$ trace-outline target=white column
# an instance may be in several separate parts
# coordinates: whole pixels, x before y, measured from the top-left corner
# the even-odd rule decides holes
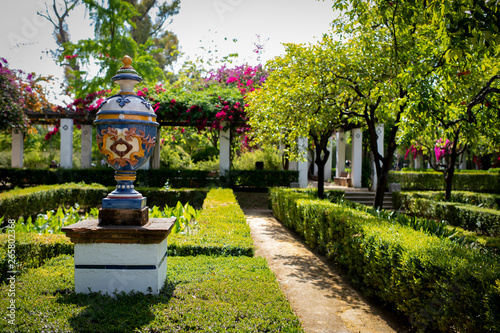
[[[23,160],[24,138],[24,133],[21,131],[17,129],[13,129],[12,132],[12,147],[11,166],[14,168],[23,168]]]
[[[81,128],[81,168],[90,168],[92,165],[92,125],[82,125]]]
[[[467,151],[464,151],[461,157],[461,161],[459,167],[459,169],[463,170],[467,169]]]
[[[331,136],[328,141],[328,145],[327,148],[330,153],[325,165],[324,175],[325,179],[325,181],[329,181],[332,177],[332,163],[333,157],[332,159],[333,143],[333,139]]]
[[[73,156],[73,119],[61,119],[60,128],[61,137],[60,148],[60,168],[73,168],[72,154]]]
[[[308,184],[308,164],[307,155],[308,143],[308,139],[302,137],[298,139],[298,147],[301,158],[298,163],[299,179],[299,187],[302,188],[306,188]]]
[[[154,169],[158,169],[160,168],[160,164],[161,144],[161,127],[159,126],[157,130],[156,142],[151,158],[150,157],[151,163],[151,168]]]
[[[357,188],[361,187],[362,161],[362,132],[360,128],[352,129],[352,152],[351,157],[352,155],[351,171],[352,183],[353,187]]]
[[[414,160],[414,168],[418,170],[419,169],[421,169],[422,165],[422,157],[421,155],[417,155],[417,156]]]
[[[384,156],[384,124],[377,124],[376,126],[377,142],[377,148],[380,155]],[[373,176],[372,187],[372,191],[376,191],[375,190],[377,186],[377,179],[375,163],[375,159],[373,156]]]
[[[230,170],[230,136],[231,136],[230,132],[230,128],[226,130],[222,129],[221,128],[219,138],[219,169],[220,167],[219,173],[221,177],[228,174]],[[227,124],[221,124],[223,127]]]
[[[341,173],[345,171],[345,143],[346,145],[345,138],[345,133],[342,131],[338,131],[336,134],[336,141],[337,145],[336,154],[336,173],[335,177],[341,177]]]

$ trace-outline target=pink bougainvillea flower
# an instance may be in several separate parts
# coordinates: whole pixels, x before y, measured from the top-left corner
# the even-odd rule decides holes
[[[239,80],[235,77],[233,76],[229,78],[228,79],[226,82],[228,84]]]

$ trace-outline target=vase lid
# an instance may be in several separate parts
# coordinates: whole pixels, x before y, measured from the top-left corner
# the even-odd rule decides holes
[[[123,66],[117,71],[116,75],[112,77],[112,81],[131,80],[139,82],[142,82],[142,79],[131,65],[132,63],[132,58],[127,55],[125,55],[122,60],[124,66]],[[120,84],[120,81],[116,83]]]

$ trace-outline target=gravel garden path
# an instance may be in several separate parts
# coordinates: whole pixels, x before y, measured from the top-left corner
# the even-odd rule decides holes
[[[356,332],[367,333],[408,332],[404,320],[370,302],[351,286],[345,274],[322,256],[314,253],[303,241],[300,237],[277,221],[268,207],[267,193],[247,193],[237,192],[236,196],[246,216],[256,248],[256,256],[264,257],[275,274],[282,290],[288,299],[293,310],[300,320],[306,333],[321,332]]]

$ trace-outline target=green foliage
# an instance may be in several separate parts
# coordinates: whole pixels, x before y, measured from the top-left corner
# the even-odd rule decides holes
[[[32,223],[31,216],[26,219],[26,221],[21,217],[16,223],[15,231],[18,232],[45,234],[43,233],[56,234],[62,234],[61,228],[78,222],[82,220],[79,211],[79,207],[77,203],[75,207],[65,208],[58,207],[57,211],[51,210],[45,212],[45,214],[38,214]],[[92,208],[91,216],[97,217],[98,213],[97,208]],[[88,214],[85,219],[89,218]]]
[[[163,211],[155,206],[149,210],[149,218],[166,218],[175,217],[176,221],[172,230],[172,234],[183,233],[189,235],[197,230],[197,224],[201,217],[200,212],[196,210],[191,206],[187,203],[183,205],[180,201],[174,206],[170,207],[166,206],[164,207]]]
[[[197,163],[201,161],[206,161],[210,160],[210,158],[214,157],[218,157],[219,153],[219,152],[216,148],[212,147],[209,146],[201,149],[195,152],[191,157],[193,163]]]
[[[191,331],[206,332],[303,332],[298,318],[294,315],[273,274],[263,258],[237,257],[174,257],[168,259],[168,279],[159,295],[146,295],[139,293],[117,294],[112,297],[98,293],[74,294],[73,259],[66,256],[60,256],[49,261],[42,267],[34,269],[19,277],[16,283],[16,311],[15,330],[22,332],[58,331],[71,332],[183,332]],[[8,296],[8,285],[0,286],[0,298],[1,316],[5,317],[10,298]],[[6,331],[12,328],[5,319],[0,324],[0,331]]]
[[[445,186],[442,175],[440,172],[426,171],[398,172],[393,171],[389,173],[389,183],[399,183],[404,191],[444,190]],[[475,172],[473,173],[459,172],[454,175],[453,180],[453,186],[454,190],[461,191],[485,192],[494,193],[500,193],[500,175],[493,173],[486,172],[482,173]]]
[[[263,162],[264,166],[264,170],[282,170],[282,160],[279,152],[274,148],[266,147],[266,148],[250,151],[246,151],[242,152],[240,156],[235,157],[233,161],[232,160],[232,165],[235,170],[255,170],[256,162]]]
[[[162,147],[160,154],[160,164],[162,168],[173,169],[189,169],[192,163],[191,157],[183,150],[181,146],[175,145],[171,147],[167,145],[167,146]]]
[[[473,332],[498,331],[500,320],[500,296],[498,288],[500,277],[500,258],[461,245],[451,240],[426,234],[404,225],[336,204],[315,199],[309,194],[283,189],[271,189],[270,194],[273,209],[276,215],[283,223],[299,232],[313,248],[329,256],[332,260],[346,268],[353,282],[361,288],[365,294],[375,296],[381,300],[393,305],[409,318],[416,331],[440,331],[444,332],[455,331]]]

